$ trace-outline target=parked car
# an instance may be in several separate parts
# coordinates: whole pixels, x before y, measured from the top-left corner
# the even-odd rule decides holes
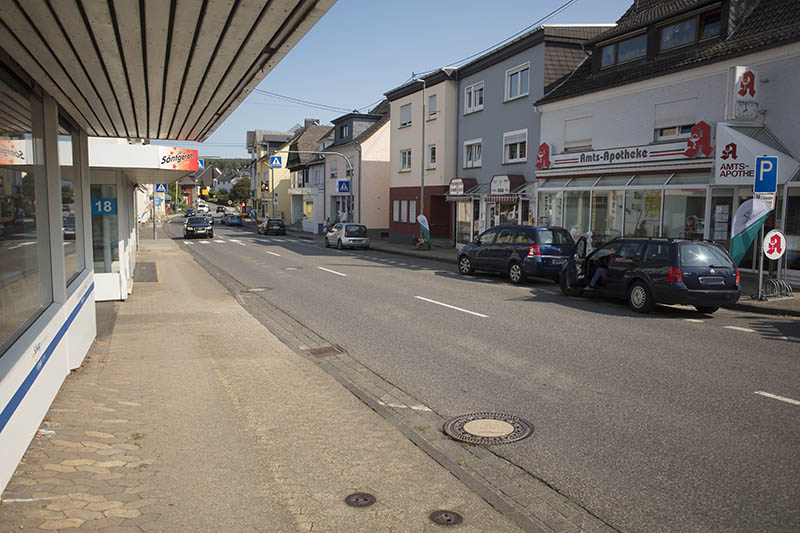
[[[269,234],[286,235],[285,225],[282,219],[264,219],[258,226],[257,232],[265,235]]]
[[[558,282],[560,273],[573,251],[574,242],[569,232],[559,227],[541,227],[508,225],[491,227],[458,251],[458,269],[461,274],[467,275],[479,270],[507,274],[510,280],[517,284],[525,282],[528,276],[548,277]]]
[[[634,311],[645,313],[651,310],[657,303],[693,305],[699,312],[709,314],[715,312],[720,305],[735,303],[739,299],[741,291],[740,274],[728,252],[721,246],[710,241],[629,238],[615,239],[587,255],[586,239],[581,237],[576,244],[574,253],[561,272],[560,285],[563,293],[570,296],[578,296],[589,290],[608,296],[626,299]],[[600,276],[594,288],[589,287],[598,269],[605,269],[605,277]]]
[[[242,226],[242,218],[240,214],[236,213],[226,213],[222,218],[222,224],[230,226]]]
[[[365,249],[369,249],[370,245],[367,227],[363,225],[350,223],[336,223],[328,232],[325,237],[324,242],[326,248],[335,245],[338,249],[360,247]]]
[[[198,203],[198,207],[197,208],[198,212],[203,213],[208,213],[211,211],[210,210],[207,204],[202,203]]]
[[[195,216],[197,213],[195,209],[193,208],[187,208],[184,214],[184,217],[187,218],[193,216]]]
[[[206,216],[195,216],[188,218],[184,224],[184,238],[187,239],[194,237],[202,237],[213,238],[213,227]]]
[[[217,206],[216,209],[216,213],[225,213],[226,211],[225,207],[221,206]]]
[[[62,220],[63,236],[65,240],[75,240],[76,236],[76,230],[75,215],[71,213],[69,214],[65,214],[62,216]]]

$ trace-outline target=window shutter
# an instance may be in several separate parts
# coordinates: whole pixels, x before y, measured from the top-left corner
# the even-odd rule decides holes
[[[588,146],[592,146],[592,117],[584,117],[565,121],[565,140],[564,144],[565,148],[570,148]]]
[[[655,120],[654,129],[658,129],[683,125],[692,125],[696,123],[696,112],[697,100],[693,98],[679,101],[660,104],[655,104]]]

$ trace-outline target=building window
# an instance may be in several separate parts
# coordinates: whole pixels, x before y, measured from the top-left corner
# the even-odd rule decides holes
[[[393,222],[399,222],[400,218],[400,204],[399,200],[393,200],[393,219],[392,217]]]
[[[643,34],[605,46],[601,50],[601,67],[606,67],[638,59],[646,56],[647,34]]]
[[[527,161],[527,139],[528,129],[509,132],[503,134],[503,163],[515,163]]]
[[[481,166],[482,139],[476,139],[464,142],[464,168],[472,168]]]
[[[505,76],[505,102],[528,95],[529,91],[529,81],[530,63],[525,64],[515,67],[506,71]]]
[[[341,138],[345,138],[345,137],[349,136],[349,125],[343,125],[339,127],[340,136]]]
[[[703,14],[660,28],[660,50],[664,51],[692,44],[699,41],[712,38],[719,36],[721,27],[721,19],[719,11]]]
[[[408,201],[406,200],[402,200],[401,203],[401,222],[404,223],[408,223]]]
[[[434,120],[437,116],[437,95],[433,94],[428,97],[428,120]]]
[[[353,170],[348,168],[347,170],[346,168],[345,175],[347,177],[352,177],[353,173]]]
[[[400,127],[410,126],[412,122],[412,104],[410,103],[400,107]]]
[[[693,126],[692,124],[686,124],[688,125],[675,126],[656,129],[656,141],[667,140],[680,139],[689,137]]]
[[[409,221],[410,223],[414,223],[416,219],[416,200],[410,200],[409,203]]]
[[[464,114],[466,114],[482,110],[484,106],[484,82],[480,81],[465,88],[464,103]]]
[[[59,148],[60,155],[70,154],[70,159],[59,161],[61,184],[61,210],[64,260],[65,264],[65,275],[67,286],[85,267],[85,262],[83,250],[83,228],[80,205],[81,178],[79,161],[81,155],[76,151],[77,143],[73,143],[73,137],[71,133],[74,129],[66,120],[59,117]]]
[[[428,145],[428,169],[436,169],[436,145]]]
[[[330,167],[330,179],[334,179],[338,178],[338,162],[335,160],[331,160]]]
[[[400,171],[411,171],[411,149],[406,150],[401,150],[400,155],[401,153],[401,164]]]

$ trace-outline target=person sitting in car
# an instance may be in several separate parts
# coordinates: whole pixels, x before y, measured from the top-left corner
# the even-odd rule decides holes
[[[598,259],[594,274],[587,288],[594,289],[597,285],[602,280],[603,284],[607,279],[608,267],[613,260],[615,255],[613,252]]]

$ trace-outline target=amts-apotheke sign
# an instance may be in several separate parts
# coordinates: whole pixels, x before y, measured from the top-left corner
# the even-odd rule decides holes
[[[567,153],[551,155],[551,146],[547,143],[542,143],[539,148],[536,165],[538,170],[590,167],[623,163],[636,163],[682,159],[691,159],[699,156],[704,157],[710,157],[713,151],[711,126],[704,122],[699,122],[693,126],[689,139],[679,142],[663,144],[638,146],[614,149]]]

